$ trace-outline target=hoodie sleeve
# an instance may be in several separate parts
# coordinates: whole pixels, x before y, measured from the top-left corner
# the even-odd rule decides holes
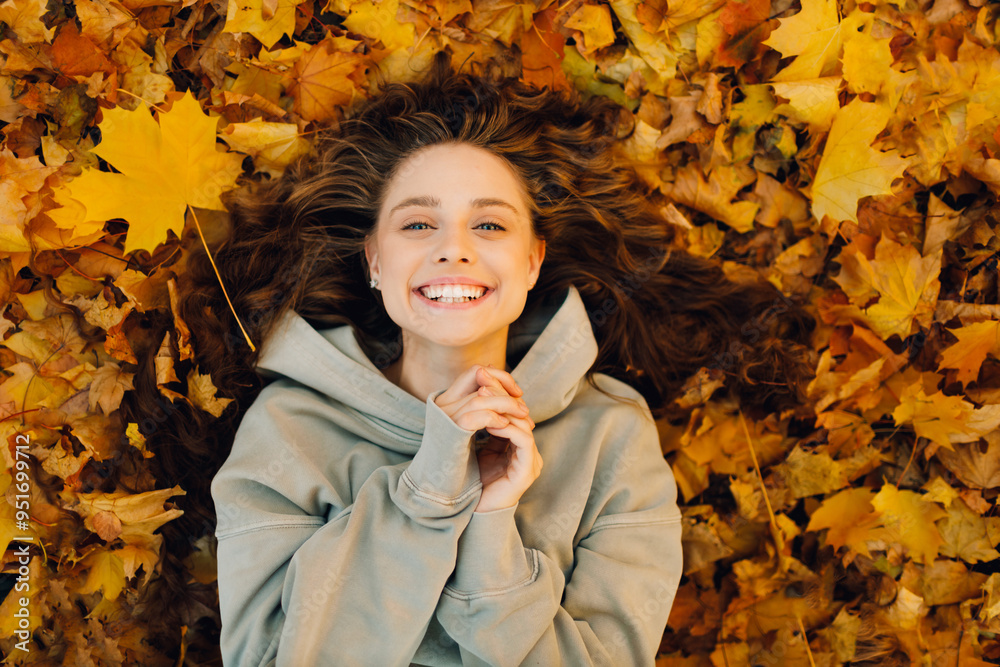
[[[661,452],[657,430],[651,420],[639,420],[639,431],[605,446],[598,475],[612,469],[613,452],[632,447],[640,464],[618,476],[609,494],[597,501],[605,504],[588,534],[575,546],[572,575],[567,581],[557,564],[539,549],[525,548],[515,523],[513,507],[474,515],[459,541],[456,570],[443,593],[436,615],[443,628],[459,645],[464,665],[653,665],[682,572],[681,527],[673,475]]]
[[[423,443],[411,461],[377,467],[356,490],[335,473],[325,472],[314,453],[328,447],[329,466],[360,466],[354,449],[339,457],[351,443],[338,443],[312,426],[303,426],[303,411],[268,404],[248,426],[244,439],[235,443],[233,453],[213,481],[211,490],[219,517],[228,519],[217,528],[222,657],[225,667],[246,667],[350,664],[405,665],[417,650],[456,560],[458,538],[470,519],[481,485],[470,442],[473,432],[460,428],[434,401],[435,394],[428,398]],[[316,516],[316,496],[323,494],[345,498],[343,507],[332,506],[327,516]],[[281,474],[260,474],[273,461],[285,466]]]

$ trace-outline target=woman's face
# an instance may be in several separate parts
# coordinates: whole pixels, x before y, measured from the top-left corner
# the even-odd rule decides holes
[[[521,182],[505,162],[487,150],[468,144],[437,144],[422,149],[403,162],[388,187],[373,241],[366,245],[366,254],[372,276],[377,278],[387,313],[404,331],[438,345],[462,346],[484,341],[516,320],[524,309],[529,284],[536,282],[544,256],[544,242],[534,236]],[[448,303],[450,297],[483,293],[473,301]]]

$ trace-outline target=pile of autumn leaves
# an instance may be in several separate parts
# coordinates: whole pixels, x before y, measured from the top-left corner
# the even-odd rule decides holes
[[[685,574],[662,646],[664,665],[910,663],[977,665],[1000,659],[1000,573],[996,573],[1000,473],[1000,310],[996,268],[1000,241],[994,203],[1000,187],[1000,62],[997,11],[980,1],[705,0],[506,2],[363,0],[77,0],[49,5],[42,0],[5,0],[0,6],[0,247],[2,436],[8,470],[17,433],[30,436],[35,477],[63,481],[59,493],[32,489],[32,629],[41,645],[30,657],[12,651],[13,595],[0,608],[0,645],[16,664],[30,664],[50,649],[68,664],[170,664],[179,646],[149,647],[127,612],[160,559],[159,527],[179,515],[183,488],[160,489],[146,472],[138,494],[94,492],[95,468],[120,462],[128,448],[148,459],[144,437],[157,423],[118,425],[114,417],[136,369],[133,345],[158,347],[157,380],[165,405],[184,401],[217,416],[226,408],[209,376],[198,372],[186,324],[179,318],[163,340],[147,341],[138,322],[146,311],[177,312],[176,279],[191,249],[178,240],[226,233],[220,196],[248,169],[277,176],[292,159],[309,151],[311,131],[338,119],[346,106],[373,93],[374,63],[392,80],[412,80],[440,47],[463,59],[520,62],[526,81],[611,97],[634,113],[636,128],[620,149],[651,187],[685,251],[719,260],[733,280],[769,280],[816,315],[816,370],[806,411],[751,421],[721,396],[722,364],[699,371],[676,403],[684,418],[659,424],[685,507]],[[70,316],[52,306],[35,276],[50,279],[55,295],[80,310],[91,332],[104,331],[104,345],[87,344]],[[186,562],[194,579],[211,584],[215,566],[205,537]],[[0,544],[16,535],[13,505],[0,503]],[[76,517],[82,541],[66,540],[66,514]],[[185,627],[178,650],[196,650]],[[11,499],[10,474],[3,473],[0,488]]]

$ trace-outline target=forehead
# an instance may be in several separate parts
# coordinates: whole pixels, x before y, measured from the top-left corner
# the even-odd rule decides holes
[[[402,161],[387,186],[384,204],[394,206],[400,198],[432,194],[438,191],[447,191],[458,187],[473,188],[478,191],[468,193],[486,198],[499,192],[517,193],[517,204],[524,208],[526,191],[521,175],[507,160],[484,148],[467,143],[446,143],[422,147]]]

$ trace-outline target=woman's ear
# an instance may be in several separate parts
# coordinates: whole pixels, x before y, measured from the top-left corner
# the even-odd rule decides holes
[[[377,277],[379,273],[378,264],[378,256],[377,247],[372,236],[365,241],[364,248],[365,257],[369,268],[369,275],[373,278]]]
[[[529,284],[536,284],[540,273],[540,269],[545,257],[546,243],[543,239],[535,239],[533,242],[533,248],[529,257]]]

